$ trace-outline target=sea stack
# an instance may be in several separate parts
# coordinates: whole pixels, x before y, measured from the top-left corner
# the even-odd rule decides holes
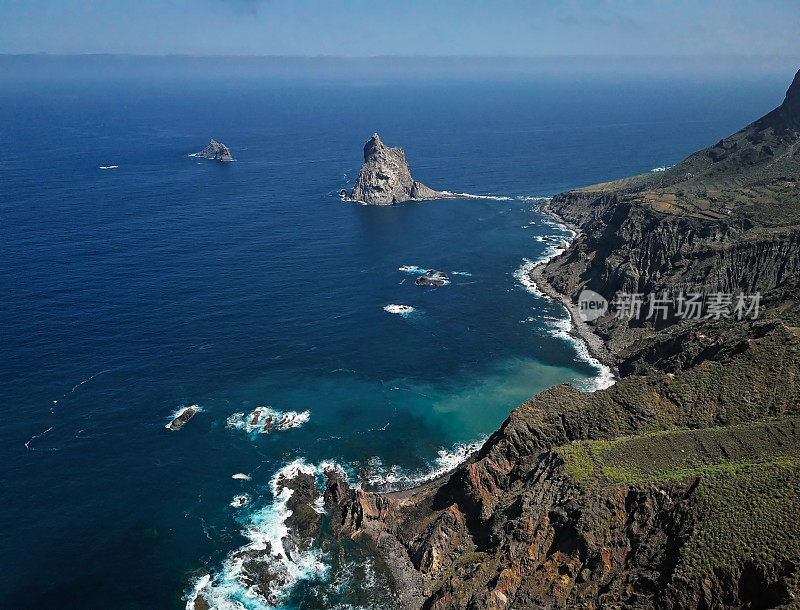
[[[211,159],[222,162],[232,162],[234,160],[228,147],[212,138],[207,146],[201,151],[195,154],[194,156]]]
[[[434,190],[412,179],[403,148],[385,146],[376,132],[364,145],[364,162],[354,188],[349,196],[343,191],[343,195],[349,200],[378,205],[389,205],[415,199],[433,199],[453,196],[447,193]]]

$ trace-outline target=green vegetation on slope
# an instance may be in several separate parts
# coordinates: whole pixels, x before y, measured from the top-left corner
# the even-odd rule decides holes
[[[714,570],[729,570],[735,563],[779,567],[784,564],[795,562],[800,555],[800,461],[796,458],[776,458],[770,462],[737,466],[731,465],[701,479],[696,491],[700,500],[700,519],[682,549],[673,577],[675,581],[691,582]]]
[[[670,430],[608,441],[582,441],[555,449],[564,461],[567,474],[578,483],[596,480],[606,483],[636,485],[652,482],[683,480],[693,477],[707,477],[711,479],[729,474],[749,465],[774,461],[800,458],[800,417],[795,416],[789,418],[698,430]]]

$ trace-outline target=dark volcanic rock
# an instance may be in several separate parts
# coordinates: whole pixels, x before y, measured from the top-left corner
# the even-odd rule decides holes
[[[208,145],[201,151],[195,154],[194,156],[201,157],[223,162],[230,162],[234,161],[230,151],[226,145],[211,139]]]
[[[175,431],[180,429],[193,418],[197,411],[196,405],[187,407],[179,412],[174,418],[166,427],[171,430]]]
[[[353,190],[348,199],[369,204],[387,205],[415,199],[431,199],[448,197],[452,195],[434,190],[414,180],[411,175],[404,151],[401,147],[388,147],[382,143],[376,132],[366,143],[364,149],[364,162]]]
[[[415,284],[421,286],[434,286],[438,287],[446,284],[446,281],[441,279],[433,278],[424,275],[419,277],[415,280]]]
[[[433,270],[426,270],[425,274],[416,279],[415,284],[421,286],[433,286],[437,287],[445,285],[448,283],[448,277],[444,272]]]

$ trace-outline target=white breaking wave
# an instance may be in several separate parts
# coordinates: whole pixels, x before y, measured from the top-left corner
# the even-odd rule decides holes
[[[436,279],[444,283],[441,285],[446,285],[450,283],[448,279],[435,275],[436,272],[434,267],[421,267],[414,265],[404,265],[399,267],[398,266],[398,271],[421,276],[427,276],[432,279]],[[459,275],[472,275],[465,272],[450,272]],[[433,271],[433,274],[428,274],[428,271]]]
[[[454,275],[471,277],[473,275],[469,272],[463,271],[451,271],[451,275]]]
[[[398,314],[403,317],[407,317],[407,316],[415,311],[414,307],[408,305],[390,304],[383,307],[384,311],[394,314]]]
[[[657,167],[650,170],[652,172],[663,172],[675,166],[659,166],[661,167]]]
[[[292,513],[287,504],[294,491],[279,484],[282,478],[290,479],[301,473],[319,476],[326,468],[337,467],[326,462],[317,467],[306,464],[301,458],[286,465],[275,473],[270,482],[273,496],[273,502],[251,514],[241,533],[249,542],[229,555],[217,573],[204,576],[195,581],[193,588],[186,596],[186,610],[195,610],[197,597],[201,595],[211,608],[218,610],[240,610],[249,609],[266,610],[274,607],[283,597],[299,580],[322,577],[328,569],[318,548],[300,552],[296,550],[290,553],[285,550],[283,540],[289,533],[286,521]],[[243,567],[246,560],[268,563],[273,571],[279,571],[281,577],[273,580],[268,591],[259,591],[247,584]],[[257,552],[259,557],[253,557],[249,552]]]
[[[270,480],[273,502],[252,512],[244,523],[242,534],[249,542],[227,556],[219,570],[195,579],[191,590],[185,596],[187,610],[196,610],[199,595],[210,607],[220,610],[267,610],[281,605],[287,593],[301,580],[324,578],[328,572],[325,553],[315,548],[300,552],[286,552],[283,540],[290,534],[286,522],[293,512],[286,506],[294,491],[281,485],[282,478],[291,479],[301,473],[313,475],[317,481],[318,491],[325,486],[325,472],[335,471],[349,485],[351,478],[344,467],[332,461],[324,461],[315,466],[298,459],[279,469]],[[472,443],[459,445],[449,450],[441,449],[430,470],[412,475],[402,474],[399,468],[394,467],[380,475],[380,479],[373,477],[372,483],[399,488],[424,483],[452,470],[467,459],[482,446],[486,438]],[[269,564],[270,572],[279,573],[280,577],[273,580],[268,591],[257,590],[249,582],[243,566],[247,560]],[[324,514],[324,501],[320,496],[311,508]],[[230,506],[242,507],[241,498],[250,498],[244,494],[234,498]],[[381,469],[380,460],[376,459],[370,463],[375,470]],[[250,552],[255,552],[259,555],[255,558]]]
[[[583,384],[583,389],[594,391],[604,389],[614,385],[616,379],[611,369],[593,356],[584,340],[573,332],[574,326],[568,311],[566,318],[559,318],[546,317],[545,322],[550,329],[552,336],[559,338],[571,344],[574,348],[578,359],[588,363],[599,371],[598,375]]]
[[[310,411],[306,410],[302,412],[292,411],[283,412],[267,407],[257,407],[251,413],[238,412],[231,415],[226,422],[228,427],[244,430],[248,432],[267,433],[275,430],[282,431],[301,426],[310,419]]]
[[[509,196],[487,195],[483,195],[466,193],[446,191],[441,191],[441,192],[453,197],[463,198],[480,199],[494,200],[503,201],[512,200],[513,198]]]
[[[412,265],[403,265],[398,268],[398,272],[399,271],[407,273],[420,274],[424,274],[428,268],[423,268],[418,266]]]
[[[551,334],[570,343],[575,350],[577,359],[586,362],[598,370],[598,374],[583,388],[589,391],[594,391],[607,388],[615,383],[616,379],[611,369],[592,355],[585,340],[575,333],[571,315],[565,306],[566,318],[546,318],[545,321],[551,330]],[[562,240],[558,245],[549,245],[538,260],[523,259],[523,263],[514,273],[515,278],[527,292],[545,300],[552,300],[536,284],[530,276],[530,272],[537,267],[564,253],[577,233],[558,223],[545,221],[570,235]]]
[[[115,169],[119,167],[118,165],[109,165],[107,166],[99,166],[99,169],[104,170]]]
[[[387,469],[379,458],[372,458],[368,464],[371,472],[365,479],[367,484],[383,490],[396,490],[416,486],[432,480],[453,470],[481,448],[486,441],[486,436],[474,442],[461,444],[449,449],[438,449],[437,457],[429,469],[423,472],[410,473],[395,464]]]
[[[514,272],[513,276],[526,291],[535,296],[546,300],[550,300],[550,297],[540,290],[530,276],[530,272],[541,263],[539,261],[535,261],[525,258],[521,266]]]
[[[234,497],[232,501],[230,502],[230,506],[237,508],[241,508],[247,505],[250,501],[250,497],[246,494],[241,494],[243,495],[238,495]]]

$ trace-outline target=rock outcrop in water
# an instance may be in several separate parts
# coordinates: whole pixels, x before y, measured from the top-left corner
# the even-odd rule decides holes
[[[449,283],[448,277],[444,272],[430,269],[426,271],[426,272],[415,280],[415,284],[419,286],[431,286],[438,287],[443,286]]]
[[[197,405],[192,405],[181,410],[166,427],[170,430],[175,431],[179,430],[195,416],[198,410]]]
[[[349,195],[343,192],[349,200],[370,204],[387,205],[412,200],[432,199],[450,197],[450,194],[433,190],[413,179],[403,149],[399,147],[386,147],[375,132],[364,146],[364,163],[361,169],[354,188]]]
[[[206,158],[222,162],[230,162],[234,161],[231,153],[228,147],[212,138],[207,146],[201,151],[195,154],[194,156]]]

